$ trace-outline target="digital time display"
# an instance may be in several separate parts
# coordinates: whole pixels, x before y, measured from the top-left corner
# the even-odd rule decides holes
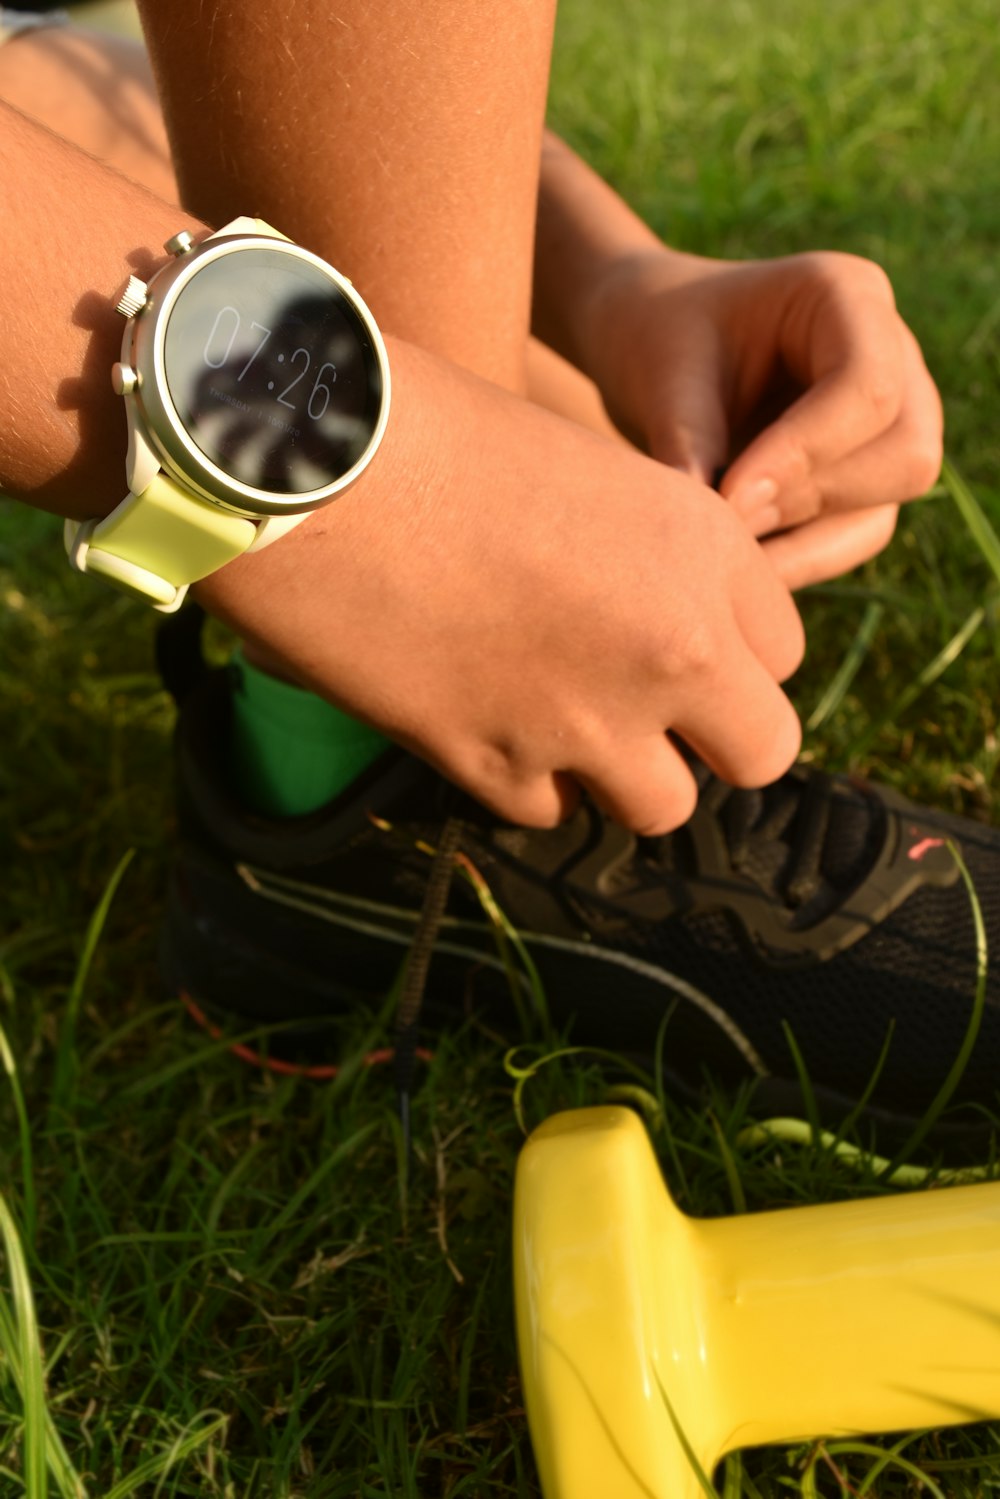
[[[346,297],[321,270],[276,248],[249,247],[205,264],[182,288],[168,318],[164,343],[165,376],[172,403],[191,439],[212,463],[245,486],[277,494],[305,494],[335,483],[364,455],[377,424],[382,400],[381,370],[366,327]]]

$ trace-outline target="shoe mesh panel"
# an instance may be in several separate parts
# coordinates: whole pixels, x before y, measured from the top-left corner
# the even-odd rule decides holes
[[[896,1022],[890,1054],[879,1087],[879,1098],[908,1111],[924,1108],[943,1081],[961,1045],[971,1014],[976,982],[975,931],[967,893],[961,881],[947,888],[922,886],[870,934],[828,962],[777,968],[748,951],[733,921],[723,911],[665,923],[635,949],[689,977],[745,1027],[774,1071],[787,1076],[790,1061],[781,1028],[782,1019],[789,1021],[812,1077],[852,1098],[863,1090],[893,1018]],[[1000,935],[1000,833],[942,816],[936,820],[943,834],[961,839],[988,931]],[[956,1097],[991,1102],[1000,1085],[1000,951],[989,971],[986,1006],[977,1046]]]

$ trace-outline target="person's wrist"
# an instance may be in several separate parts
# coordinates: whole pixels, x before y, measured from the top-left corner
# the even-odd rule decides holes
[[[476,379],[415,345],[386,334],[385,342],[393,378],[392,416],[378,450],[369,467],[345,493],[311,514],[272,545],[229,563],[196,585],[193,592],[204,606],[289,661],[293,658],[285,627],[299,610],[302,593],[308,593],[328,620],[336,617],[348,573],[369,571],[375,558],[390,544],[401,551],[400,539],[417,532],[440,495],[466,486],[456,484],[454,465],[456,442],[442,436],[441,411],[448,408],[447,381],[455,379],[454,410],[460,410],[462,382]],[[295,610],[284,610],[282,619],[272,618],[275,593],[295,598]],[[301,680],[301,669],[287,665],[288,673]],[[324,598],[316,593],[322,579]]]
[[[0,257],[10,287],[0,339],[0,365],[8,375],[15,413],[0,431],[0,490],[31,506],[78,520],[106,515],[125,495],[126,424],[121,401],[110,385],[112,366],[121,356],[123,321],[114,308],[130,273],[146,279],[163,256],[162,241],[181,227],[204,228],[180,209],[159,199],[0,102],[3,134],[10,147],[10,168],[0,193]]]

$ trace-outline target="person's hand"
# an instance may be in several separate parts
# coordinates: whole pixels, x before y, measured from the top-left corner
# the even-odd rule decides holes
[[[393,410],[383,448],[358,485],[271,547],[232,563],[200,587],[200,597],[294,677],[407,745],[484,803],[520,825],[551,825],[570,810],[582,786],[621,823],[645,833],[664,832],[687,820],[696,799],[694,780],[669,734],[675,733],[727,781],[763,785],[787,769],[800,744],[797,717],[777,684],[796,668],[804,646],[801,625],[791,598],[732,509],[701,483],[539,409],[399,341],[389,341],[394,383]]]
[[[897,313],[888,277],[872,262],[836,252],[817,252],[768,261],[729,264],[645,247],[612,263],[593,288],[580,323],[586,366],[619,428],[654,457],[708,483],[723,469],[720,491],[756,537],[774,537],[766,545],[785,582],[794,587],[836,575],[881,550],[893,533],[898,505],[925,492],[937,476],[941,462],[942,418],[940,401],[913,334]]]

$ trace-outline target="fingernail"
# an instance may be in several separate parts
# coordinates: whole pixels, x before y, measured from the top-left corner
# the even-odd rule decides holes
[[[772,478],[763,478],[738,487],[730,498],[730,503],[748,523],[755,521],[759,513],[772,507],[778,491],[777,483]]]

